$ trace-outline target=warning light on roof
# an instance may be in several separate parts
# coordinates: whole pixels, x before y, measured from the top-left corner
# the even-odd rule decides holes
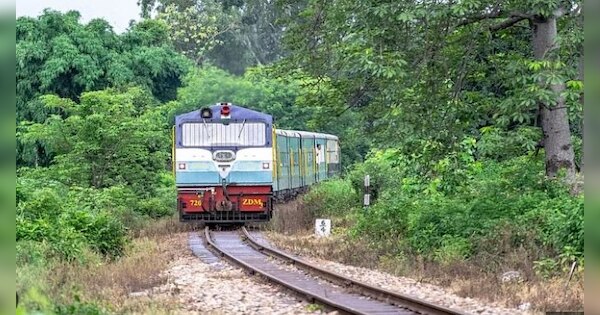
[[[224,125],[228,125],[230,121],[231,115],[230,117],[231,111],[230,103],[221,103],[221,108],[220,112],[221,116],[221,121]]]
[[[227,105],[223,105],[221,108],[221,115],[224,116],[229,116],[230,114],[230,110],[231,110],[229,106]]]

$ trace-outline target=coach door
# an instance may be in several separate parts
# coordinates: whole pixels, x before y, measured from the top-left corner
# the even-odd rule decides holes
[[[324,139],[319,139],[317,138],[315,142],[316,142],[316,150],[315,148],[316,156],[316,177],[317,181],[321,181],[325,179],[326,177],[326,143]]]

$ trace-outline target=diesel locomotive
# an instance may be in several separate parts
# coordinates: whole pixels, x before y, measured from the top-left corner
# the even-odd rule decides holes
[[[276,129],[271,115],[227,103],[218,104],[176,116],[173,131],[173,165],[177,189],[177,202],[180,221],[197,221],[209,223],[240,223],[268,221],[272,216],[274,200],[286,200],[304,191],[311,185],[336,175],[340,170],[340,151],[338,138],[333,135],[301,131]]]

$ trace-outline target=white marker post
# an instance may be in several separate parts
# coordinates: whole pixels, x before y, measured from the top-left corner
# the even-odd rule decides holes
[[[369,175],[365,175],[364,182],[365,189],[364,190],[364,206],[367,207],[370,205],[370,177]]]
[[[326,237],[330,236],[331,230],[331,220],[329,219],[316,219],[315,224],[315,234],[320,237]]]

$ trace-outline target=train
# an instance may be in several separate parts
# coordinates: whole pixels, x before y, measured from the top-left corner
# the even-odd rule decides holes
[[[229,103],[215,103],[217,104],[175,116],[173,130],[172,161],[177,193],[177,206],[180,222],[231,223],[265,222],[272,219],[274,202],[288,200],[307,190],[311,185],[338,175],[340,171],[340,152],[339,139],[335,135],[303,131],[276,129],[271,115]]]

